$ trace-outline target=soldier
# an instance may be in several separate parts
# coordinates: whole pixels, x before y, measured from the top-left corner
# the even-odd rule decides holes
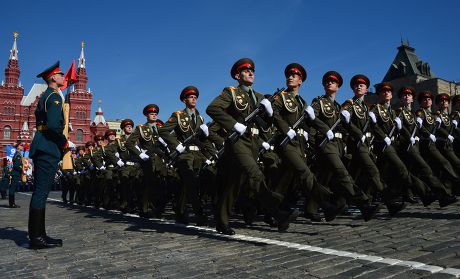
[[[5,156],[5,158],[3,158],[2,175],[2,179],[0,183],[0,187],[1,199],[6,199],[6,190],[9,186],[10,174],[10,169],[8,165],[8,160]]]
[[[404,86],[399,89],[398,94],[400,101],[400,105],[396,112],[397,114],[401,115],[402,127],[398,140],[395,145],[397,151],[401,158],[405,163],[410,172],[421,179],[429,188],[429,190],[423,190],[422,195],[422,200],[425,205],[431,204],[432,200],[428,191],[430,191],[434,193],[439,201],[440,208],[456,202],[456,198],[450,195],[442,182],[436,177],[435,177],[431,168],[421,155],[419,149],[419,136],[418,131],[422,128],[423,120],[415,115],[412,111],[411,107],[415,93],[415,89],[408,86]],[[423,199],[425,195],[429,199],[425,201]]]
[[[162,121],[158,119],[159,107],[154,104],[149,104],[142,110],[147,119],[147,123],[138,125],[133,133],[130,135],[125,144],[129,151],[135,154],[141,159],[141,166],[143,173],[143,182],[139,187],[137,194],[139,201],[140,216],[146,218],[155,217],[160,217],[164,209],[165,203],[165,177],[167,173],[167,168],[164,159],[166,151],[163,144],[159,140],[158,127],[163,125]],[[155,212],[150,209],[154,207]]]
[[[420,151],[422,156],[432,167],[432,168],[438,175],[444,183],[450,193],[454,189],[452,188],[460,184],[460,179],[458,172],[460,169],[458,165],[454,167],[441,153],[437,147],[436,143],[438,139],[436,135],[442,126],[443,120],[440,116],[440,112],[434,113],[431,110],[433,99],[433,94],[429,91],[424,91],[419,94],[418,99],[420,106],[416,113],[418,117],[422,119],[422,126],[420,129],[421,140],[420,138]],[[450,127],[450,121],[448,117],[444,120],[449,122]]]
[[[83,187],[85,182],[84,180],[86,170],[85,169],[85,165],[83,160],[85,152],[85,146],[78,146],[77,149],[77,154],[75,158],[73,158],[73,162],[74,170],[77,173],[74,175],[75,181],[75,191],[76,193],[75,198],[75,202],[80,205],[83,204],[85,198],[85,194],[84,189]]]
[[[460,121],[460,104],[459,99],[460,101],[460,95],[456,95],[452,96],[452,111],[451,115],[452,123],[454,124],[455,128],[452,135],[454,136],[453,149],[456,154],[460,159],[460,130],[458,126],[458,125]]]
[[[9,207],[12,208],[19,208],[20,206],[15,203],[15,193],[17,190],[18,185],[23,173],[22,155],[21,154],[24,148],[22,142],[18,142],[15,146],[16,151],[12,159],[13,164],[12,168],[10,172],[10,179],[8,195],[9,197]]]
[[[346,201],[353,202],[357,205],[360,210],[365,221],[369,221],[377,212],[379,208],[378,205],[371,205],[371,199],[357,186],[344,165],[342,159],[344,152],[343,139],[343,134],[337,127],[340,122],[344,122],[347,126],[350,122],[350,113],[346,110],[342,110],[340,106],[335,99],[337,93],[343,82],[341,75],[335,71],[329,71],[323,75],[322,81],[325,91],[325,95],[315,98],[312,103],[315,114],[315,119],[314,126],[317,131],[316,136],[317,150],[320,164],[324,167],[323,174],[324,175],[334,178],[338,187],[332,189],[336,196],[337,207],[341,207],[345,205]]]
[[[95,166],[92,161],[93,155],[96,145],[94,141],[88,141],[85,145],[86,149],[86,153],[82,155],[82,160],[85,167],[84,184],[84,197],[85,197],[84,201],[85,205],[89,206],[94,204],[96,183],[96,177]]]
[[[96,149],[90,150],[91,160],[94,167],[92,177],[91,177],[93,182],[94,206],[99,209],[101,206],[105,208],[109,205],[106,204],[105,194],[107,185],[106,174],[107,176],[106,155],[105,149],[106,143],[103,135],[94,135],[94,140],[96,143]]]
[[[37,132],[34,137],[31,145],[30,156],[33,160],[35,169],[34,174],[34,179],[35,189],[32,195],[30,204],[28,230],[29,231],[30,247],[34,249],[52,248],[62,246],[62,240],[48,237],[45,230],[45,211],[46,201],[50,190],[53,184],[59,162],[68,146],[68,142],[63,133],[64,126],[63,109],[63,99],[58,88],[64,84],[64,75],[59,67],[59,61],[56,64],[36,76],[41,77],[46,81],[48,87],[39,100],[35,111]]]
[[[182,186],[176,202],[176,222],[188,224],[188,216],[186,208],[187,200],[192,204],[193,210],[196,217],[196,221],[197,225],[206,225],[208,219],[203,210],[201,199],[199,195],[199,184],[198,175],[200,170],[207,159],[212,157],[212,153],[208,152],[210,143],[206,138],[209,134],[208,128],[196,107],[197,100],[199,96],[199,90],[194,86],[186,86],[180,94],[180,99],[185,105],[185,109],[174,112],[162,128],[159,129],[159,134],[169,146],[171,150],[175,150],[180,154],[177,159],[176,166],[182,182]],[[184,141],[188,138],[192,139],[187,142]],[[170,132],[174,131],[174,135]]]
[[[317,181],[316,177],[311,171],[308,166],[305,152],[308,139],[307,125],[303,124],[294,128],[293,126],[304,113],[309,114],[310,121],[315,121],[314,109],[308,105],[300,95],[299,91],[302,84],[306,79],[307,75],[306,71],[303,66],[297,63],[291,63],[285,68],[284,72],[286,79],[287,90],[276,97],[273,103],[274,119],[274,123],[281,136],[280,141],[289,136],[289,141],[284,148],[277,148],[277,152],[281,158],[282,161],[279,172],[280,177],[275,191],[285,196],[289,192],[295,192],[296,188],[300,188],[309,198],[315,200],[324,209],[327,221],[333,220],[340,211],[329,203],[332,193]],[[316,212],[305,212],[306,217],[318,222],[318,217],[314,215]],[[299,185],[287,189],[297,179]]]
[[[62,186],[62,193],[61,197],[63,201],[64,204],[67,204],[69,202],[72,204],[74,200],[75,188],[75,180],[74,176],[75,169],[74,161],[76,157],[76,148],[71,148],[71,157],[73,168],[74,169],[62,170],[61,184]],[[69,193],[69,200],[67,200],[67,196]]]
[[[270,191],[267,187],[264,177],[257,162],[257,155],[262,142],[259,138],[259,127],[255,124],[246,125],[244,120],[259,104],[265,107],[266,120],[270,122],[273,112],[271,104],[267,99],[263,99],[263,94],[253,91],[254,73],[254,62],[248,58],[244,58],[237,61],[233,66],[230,72],[232,78],[238,81],[239,87],[226,87],[221,94],[214,99],[208,107],[206,111],[209,116],[223,128],[230,132],[232,130],[238,133],[239,139],[234,143],[228,142],[227,159],[232,161],[233,170],[239,167],[247,182],[244,185],[249,188],[243,189],[251,195],[257,198],[263,208],[269,213],[277,219],[279,231],[285,231],[288,227],[290,222],[296,219],[298,212],[294,211],[289,212],[280,210],[278,208],[283,197],[280,195]],[[228,218],[239,188],[241,184],[226,181],[222,187],[218,194],[219,195],[216,213],[217,220],[216,228],[218,232],[225,234],[231,235],[235,233],[228,225]],[[248,209],[255,206],[247,204]]]
[[[104,149],[104,156],[106,168],[105,174],[104,178],[106,186],[103,195],[103,200],[104,208],[108,209],[113,208],[118,208],[119,204],[118,197],[118,169],[123,166],[124,166],[124,162],[117,157],[116,155],[118,147],[115,140],[116,138],[116,130],[110,129],[105,132],[104,137],[107,142],[107,144]]]

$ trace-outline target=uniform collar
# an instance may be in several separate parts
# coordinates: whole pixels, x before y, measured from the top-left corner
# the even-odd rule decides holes
[[[254,93],[253,87],[252,89],[252,86],[241,85],[239,86],[244,92],[249,93],[250,93],[251,89]]]

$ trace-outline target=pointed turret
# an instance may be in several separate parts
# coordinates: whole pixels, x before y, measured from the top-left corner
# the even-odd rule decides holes
[[[19,78],[20,72],[18,64],[18,58],[17,39],[19,35],[19,33],[15,32],[13,34],[14,40],[12,49],[10,50],[10,54],[8,64],[5,70],[5,81],[4,86],[9,87],[19,87]]]
[[[101,106],[102,101],[99,98],[98,103],[98,111],[96,112],[96,116],[92,124],[96,125],[101,124],[105,125],[106,123]]]
[[[96,116],[90,126],[91,133],[94,135],[102,134],[103,135],[109,128],[108,124],[105,119],[103,115],[103,112],[101,106],[102,101],[99,98],[98,103],[99,107],[96,113]]]
[[[85,61],[84,52],[85,43],[86,42],[82,41],[81,46],[81,52],[78,64],[77,73],[77,79],[75,83],[75,92],[80,93],[85,93],[88,79],[87,77],[85,65],[86,59]]]
[[[85,43],[86,42],[82,41],[82,47],[80,56],[78,64],[78,68],[85,68],[85,64],[84,49]]]

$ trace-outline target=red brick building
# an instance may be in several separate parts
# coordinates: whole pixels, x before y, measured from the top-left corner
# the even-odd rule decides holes
[[[34,113],[40,96],[47,88],[47,84],[34,84],[27,95],[24,95],[24,87],[19,81],[20,71],[18,55],[17,42],[18,33],[14,33],[14,40],[7,65],[5,69],[5,78],[0,87],[0,157],[5,157],[5,146],[12,144],[19,140],[30,144],[35,133],[35,117]],[[78,145],[82,145],[87,141],[92,140],[92,135],[90,130],[91,118],[91,107],[93,94],[89,88],[87,91],[87,84],[88,78],[86,72],[86,63],[84,55],[84,44],[83,42],[77,70],[77,80],[70,90],[70,121],[73,131],[69,133],[70,140]]]

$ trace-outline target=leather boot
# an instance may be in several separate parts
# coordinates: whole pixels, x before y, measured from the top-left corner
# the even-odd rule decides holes
[[[227,225],[221,224],[218,223],[216,226],[216,231],[222,234],[229,235],[234,235],[235,233],[236,232]]]
[[[42,225],[41,229],[41,233],[45,238],[46,242],[50,244],[57,245],[58,247],[62,247],[63,243],[62,239],[57,239],[49,237],[46,232],[45,225],[45,219],[46,213],[45,215],[46,210],[44,207],[43,212],[44,210],[43,217],[42,216],[43,220],[41,223]]]
[[[365,204],[359,207],[363,218],[365,222],[369,221],[370,220],[377,214],[380,209],[380,204],[374,205],[369,204]]]
[[[20,208],[20,206],[15,204],[15,196],[10,195],[9,198],[9,207],[12,208]]]
[[[459,200],[454,196],[450,196],[446,194],[441,197],[440,196],[439,203],[440,207],[442,208],[454,203],[455,203]]]
[[[288,228],[290,223],[296,220],[299,215],[299,210],[295,209],[290,211],[279,210],[275,215],[275,217],[278,223],[278,230],[279,232],[283,232],[287,231]]]
[[[30,208],[29,215],[28,227],[29,237],[30,242],[29,243],[31,249],[44,249],[58,247],[62,246],[62,241],[58,242],[60,241],[55,240],[58,243],[53,243],[53,241],[48,242],[47,239],[52,239],[47,237],[44,231],[45,209],[36,209]]]

